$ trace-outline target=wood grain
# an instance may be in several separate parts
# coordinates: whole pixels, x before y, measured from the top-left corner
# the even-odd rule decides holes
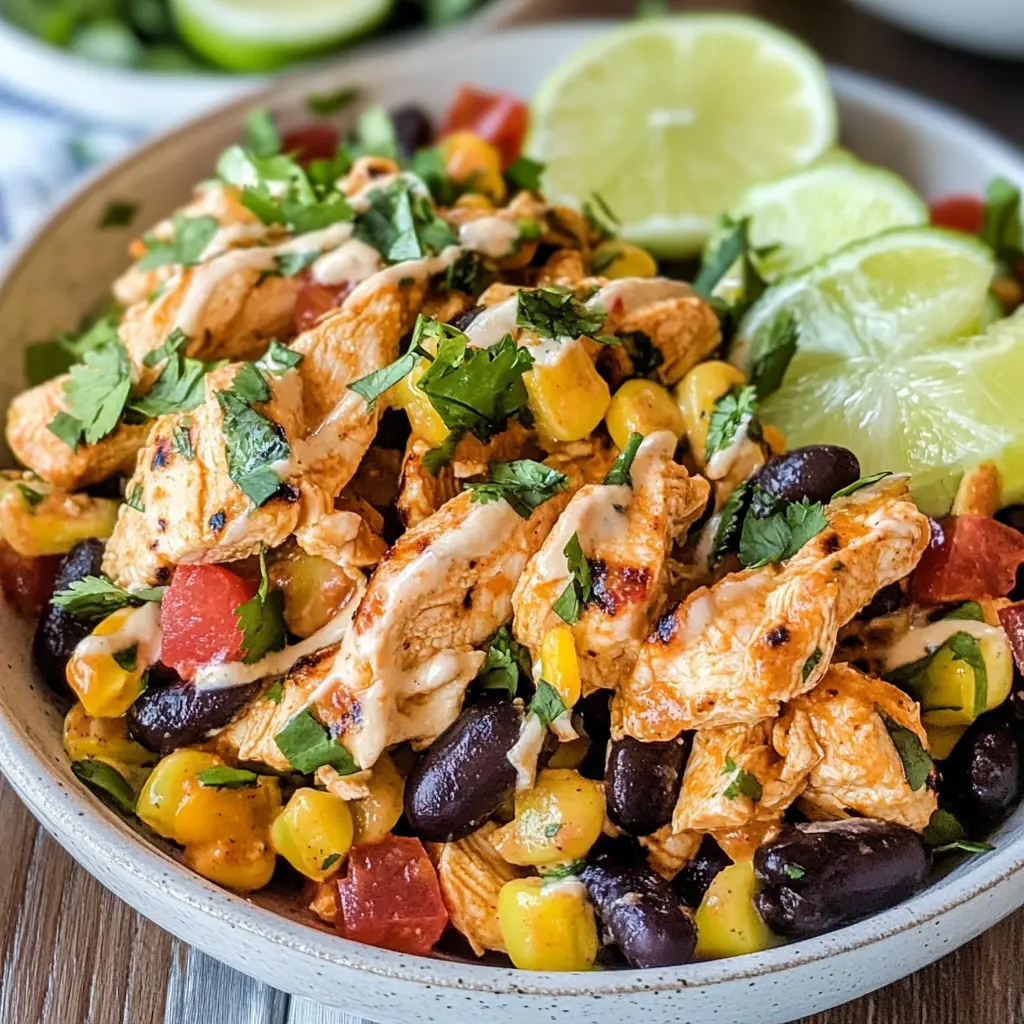
[[[0,1024],[360,1024],[358,1018],[304,999],[294,999],[236,973],[166,935],[105,891],[41,830],[0,777]],[[1024,65],[986,61],[917,40],[834,0],[704,0],[698,6],[747,10],[769,17],[806,39],[829,59],[879,75],[958,107],[1023,144]],[[1024,1024],[1024,914],[1022,910],[962,949],[917,974],[852,1004],[800,1021],[809,1024]],[[517,21],[562,17],[629,15],[636,4],[631,0],[524,0]]]

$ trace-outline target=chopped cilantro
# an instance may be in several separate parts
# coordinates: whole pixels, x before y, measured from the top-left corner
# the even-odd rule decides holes
[[[413,156],[410,162],[410,169],[425,185],[436,203],[446,206],[452,205],[464,190],[464,186],[452,180],[446,169],[443,153],[439,146],[420,148]]]
[[[581,209],[586,221],[597,236],[603,239],[613,237],[616,233],[617,228],[621,223],[600,194],[592,191],[590,199],[583,202]]]
[[[25,483],[19,482],[17,485],[17,489],[28,506],[30,511],[34,513],[37,507],[41,504],[46,496]]]
[[[545,338],[574,338],[598,332],[604,324],[605,314],[602,310],[592,311],[576,299],[569,289],[558,286],[539,287],[532,291],[520,290],[517,295],[517,311],[516,322],[518,326],[528,329]]]
[[[139,512],[145,512],[145,506],[143,496],[143,488],[141,484],[136,483],[129,492],[126,492],[124,502],[129,507]]]
[[[428,450],[421,459],[422,464],[433,476],[437,476],[440,471],[452,461],[459,442],[464,434],[463,430],[453,430],[447,436],[441,445]]]
[[[136,203],[119,201],[109,201],[105,208],[98,225],[101,229],[129,227],[134,220],[138,207]]]
[[[221,391],[216,394],[222,410],[222,428],[225,444],[229,476],[253,503],[255,507],[260,507],[274,495],[280,486],[280,480],[273,468],[273,463],[290,458],[291,449],[280,426],[254,410],[251,406],[232,391]]]
[[[975,601],[968,601],[958,607],[944,616],[947,619],[976,621],[981,622],[985,621],[984,611],[981,605]]]
[[[283,376],[287,371],[296,367],[305,358],[303,354],[284,345],[275,338],[270,341],[269,349],[255,365],[260,370],[266,371],[274,376]]]
[[[281,253],[276,256],[276,267],[280,276],[287,277],[295,276],[311,266],[319,257],[321,253],[315,249],[310,251]]]
[[[186,267],[196,265],[220,228],[217,220],[210,216],[187,217],[183,215],[176,215],[171,218],[173,236],[170,241],[164,241],[151,234],[144,235],[142,241],[147,253],[138,262],[139,269],[143,271],[170,264],[179,264]]]
[[[417,348],[413,347],[394,362],[370,373],[349,384],[348,388],[363,397],[372,410],[378,398],[410,373],[422,357]]]
[[[329,871],[337,862],[341,860],[342,854],[338,852],[334,852],[325,857],[321,865],[321,871]]]
[[[152,367],[162,360],[166,360],[159,376],[147,393],[129,403],[130,408],[146,417],[157,417],[177,412],[187,411],[201,405],[205,398],[205,377],[211,370],[221,367],[223,363],[206,363],[186,355],[187,335],[177,329],[171,333],[160,347],[146,356],[143,363]]]
[[[733,546],[740,534],[741,525],[749,505],[751,486],[750,481],[745,481],[733,490],[720,511],[718,526],[712,544],[709,560],[712,565],[717,564]]]
[[[192,420],[186,417],[182,419],[172,429],[172,449],[184,458],[188,462],[194,461],[195,451],[191,437]]]
[[[966,833],[961,823],[953,814],[939,807],[934,811],[928,824],[921,833],[922,838],[929,849],[955,842],[966,838]]]
[[[267,157],[280,153],[282,148],[282,139],[268,110],[264,108],[254,109],[245,119],[243,131],[243,146],[257,157]]]
[[[545,169],[545,165],[526,156],[520,156],[512,164],[505,173],[508,181],[516,188],[535,192],[541,190],[541,177]]]
[[[256,787],[258,783],[258,775],[253,771],[235,768],[224,765],[215,765],[200,771],[196,777],[201,787],[223,789],[238,789]]]
[[[755,390],[751,385],[741,388],[735,387],[717,400],[710,418],[705,447],[705,459],[708,463],[716,453],[725,450],[737,440],[737,436],[743,424],[752,422],[757,406],[757,398]]]
[[[282,680],[278,679],[267,688],[263,695],[263,699],[278,705],[282,702],[283,696],[283,684]]]
[[[69,377],[62,387],[70,411],[58,414],[47,427],[75,450],[83,437],[87,444],[95,444],[114,430],[119,422],[131,389],[130,366],[126,350],[120,340],[114,340],[104,346],[85,353],[82,363],[71,367]]]
[[[372,155],[397,160],[399,155],[395,127],[391,116],[382,105],[373,105],[366,108],[359,117],[351,144],[351,149],[354,155]]]
[[[356,218],[353,236],[376,249],[387,262],[396,263],[438,254],[445,248],[456,243],[457,239],[448,223],[438,216],[430,200],[425,196],[415,191],[408,180],[401,178],[384,187],[371,191],[367,197],[368,207]]]
[[[991,844],[983,842],[977,842],[966,840],[957,840],[957,841],[934,847],[932,852],[937,855],[948,853],[964,853],[969,855],[982,854],[993,851],[996,848]]]
[[[1021,193],[1017,186],[1005,178],[997,177],[989,182],[986,189],[986,199],[981,239],[992,248],[1000,259],[1012,266],[1024,258],[1024,242],[1022,238],[1022,222],[1020,209]]]
[[[799,325],[794,315],[790,312],[786,312],[775,320],[767,338],[759,347],[752,361],[750,384],[754,389],[759,400],[763,401],[776,391],[781,385],[791,360],[797,349],[799,340]]]
[[[445,271],[440,281],[441,287],[448,291],[461,291],[473,296],[481,295],[494,276],[487,268],[479,253],[466,250]]]
[[[785,873],[790,879],[797,880],[803,878],[806,874],[806,870],[799,865],[787,864],[784,869]]]
[[[504,499],[521,518],[528,519],[535,509],[568,486],[568,477],[558,471],[528,458],[509,462],[490,462],[488,470],[488,481],[469,483],[465,487],[472,491],[472,501],[482,504]]]
[[[823,652],[820,648],[816,648],[812,655],[806,659],[802,668],[802,682],[805,683],[820,662],[823,656]]]
[[[135,794],[131,786],[118,770],[108,763],[98,759],[88,758],[72,762],[71,768],[76,777],[100,797],[125,814],[134,814],[136,803]]]
[[[81,360],[87,352],[106,346],[117,341],[117,313],[111,313],[101,317],[75,335],[59,331],[49,340],[30,343],[26,348],[24,370],[29,385],[35,386],[64,373]]]
[[[733,758],[726,758],[721,775],[733,775],[731,780],[722,794],[730,800],[742,795],[755,802],[761,799],[763,791],[761,782],[756,776],[738,767]]]
[[[66,588],[55,593],[50,602],[77,617],[85,619],[95,619],[104,618],[116,611],[127,606],[137,607],[149,602],[158,602],[162,600],[164,588],[145,588],[129,591],[100,576],[88,576],[80,580],[74,581]]]
[[[657,368],[664,363],[664,355],[647,334],[638,331],[621,334],[621,341],[633,364],[633,374],[637,376],[649,377],[655,374]]]
[[[256,364],[247,362],[241,364],[232,381],[230,389],[231,393],[240,400],[249,404],[266,402],[270,400],[271,392],[267,381]]]
[[[492,637],[487,650],[486,659],[478,677],[479,686],[483,689],[492,690],[506,690],[511,697],[515,696],[521,678],[528,680],[532,677],[532,662],[528,649],[514,639],[508,626],[501,626]]]
[[[545,727],[549,725],[568,710],[557,690],[548,682],[541,680],[538,684],[534,695],[527,708],[528,713],[535,714]]]
[[[567,564],[567,568],[571,578],[568,585],[552,606],[552,612],[571,626],[579,621],[583,610],[592,597],[592,582],[589,564],[583,552],[577,533],[573,532],[563,549]]]
[[[311,774],[323,765],[330,765],[343,775],[354,774],[361,769],[347,749],[331,736],[327,728],[318,721],[310,709],[306,708],[292,717],[286,725],[274,738],[275,743],[293,769],[305,775]]]
[[[606,247],[602,247],[602,249],[596,252],[591,262],[591,269],[594,274],[600,274],[618,259],[622,254],[621,250]]]
[[[603,484],[611,486],[632,486],[631,468],[640,447],[644,439],[643,435],[634,431],[629,436],[625,449],[618,455],[604,479]]]
[[[868,476],[862,477],[847,486],[842,488],[833,494],[831,500],[834,501],[840,498],[851,495],[862,489],[870,486],[891,475],[888,470]]]
[[[757,568],[791,558],[808,542],[828,526],[821,503],[810,504],[806,499],[801,502],[784,503],[784,507],[762,518],[751,512],[745,518],[740,539],[739,556],[744,568]]]
[[[138,645],[132,645],[132,646],[112,654],[112,658],[119,667],[126,672],[133,673],[136,671],[138,664]]]
[[[896,722],[883,711],[876,707],[903,765],[905,776],[910,789],[915,792],[921,789],[928,781],[934,770],[933,762],[916,733]]]
[[[284,592],[277,588],[270,590],[264,553],[261,548],[259,559],[261,579],[257,592],[253,598],[234,609],[239,627],[243,634],[242,651],[242,661],[246,664],[253,664],[261,660],[266,654],[283,648],[286,642],[287,630],[284,617]]]
[[[546,826],[543,831],[544,838],[555,838],[563,826],[563,823],[559,822],[560,823],[552,823]]]
[[[541,877],[546,881],[559,881],[580,874],[586,866],[586,862],[583,858],[549,867],[537,867]]]

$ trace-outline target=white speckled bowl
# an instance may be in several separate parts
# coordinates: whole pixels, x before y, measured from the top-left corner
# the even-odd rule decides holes
[[[673,969],[576,974],[534,974],[472,963],[402,955],[349,942],[309,925],[305,916],[272,894],[246,901],[195,876],[109,811],[75,781],[60,745],[61,719],[30,667],[28,629],[0,603],[6,673],[0,692],[0,767],[44,826],[92,873],[135,908],[184,940],[272,985],[387,1022],[551,1022],[778,1024],[861,995],[922,967],[983,931],[1024,901],[1024,808],[997,834],[997,851],[969,862],[903,905],[835,933],[758,955]],[[243,105],[236,105],[161,139],[85,186],[29,244],[0,289],[0,327],[4,342],[0,373],[0,398],[4,403],[19,389],[21,352],[25,342],[75,324],[124,265],[125,232],[96,232],[95,224],[109,199],[129,199],[141,202],[140,225],[154,221],[186,196],[193,182],[209,173],[217,153],[236,137]],[[958,117],[890,87],[843,71],[835,71],[846,145],[902,173],[929,195],[978,190],[996,173],[1024,182],[1024,160],[1009,146]],[[346,84],[363,84],[385,103],[414,100],[439,113],[459,82],[468,81],[530,95],[546,71],[568,52],[601,30],[601,25],[579,23],[508,32],[452,53],[442,40],[436,52],[360,61],[309,81],[279,84],[263,98],[291,122],[302,119],[302,95]]]

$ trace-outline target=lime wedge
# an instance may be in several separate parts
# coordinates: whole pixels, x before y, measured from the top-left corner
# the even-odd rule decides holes
[[[763,255],[754,258],[761,275],[768,281],[801,270],[854,241],[897,227],[925,225],[930,219],[927,205],[910,186],[891,172],[850,159],[832,157],[813,167],[749,189],[729,214],[733,224],[746,217],[750,219],[749,236],[753,248],[763,250]],[[712,248],[730,230],[722,226],[709,243]]]
[[[546,163],[545,189],[554,200],[582,202],[597,192],[621,220],[623,238],[645,245],[661,256],[687,256],[700,250],[721,213],[733,207],[748,187],[812,163],[834,144],[836,128],[836,108],[822,65],[814,53],[794,38],[758,20],[732,15],[695,14],[637,21],[614,30],[572,56],[546,79],[534,99],[530,154]]]
[[[171,0],[172,13],[180,34],[195,51],[216,65],[233,71],[248,72],[267,71],[327,50],[365,34],[378,25],[391,11],[395,0],[258,0]]]
[[[762,419],[783,431],[791,447],[820,442],[844,445],[857,453],[864,474],[887,470],[912,473],[925,494],[949,497],[954,476],[965,468],[992,458],[1003,469],[1006,501],[1024,498],[1024,403],[1019,396],[1024,375],[1024,313],[992,324],[981,334],[988,317],[987,293],[995,269],[992,251],[970,236],[929,227],[893,230],[856,243],[799,274],[784,279],[768,289],[741,323],[731,359],[745,369],[766,353],[774,327],[791,314],[799,327],[799,344],[779,389],[762,404]]]

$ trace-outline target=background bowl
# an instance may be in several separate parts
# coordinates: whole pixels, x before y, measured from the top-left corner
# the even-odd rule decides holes
[[[723,1024],[776,1024],[838,1004],[891,982],[954,949],[1024,903],[1024,807],[996,834],[997,851],[965,863],[917,896],[892,910],[826,936],[752,956],[670,969],[572,974],[536,974],[457,960],[413,957],[352,943],[310,924],[310,918],[281,893],[267,892],[248,900],[226,892],[180,866],[169,847],[149,841],[101,804],[73,778],[61,746],[61,716],[30,667],[29,628],[0,601],[6,675],[0,691],[0,768],[49,832],[104,884],[159,925],[218,959],[271,985],[383,1021],[448,1024],[571,1021],[577,1024],[716,1022]],[[0,288],[0,401],[6,403],[20,387],[22,347],[57,328],[70,328],[105,292],[124,264],[128,232],[96,230],[105,205],[112,200],[138,201],[140,228],[169,212],[210,169],[221,148],[236,140],[246,103],[239,103],[156,141],[83,187],[28,244]],[[443,40],[431,47],[345,63],[345,69],[282,83],[253,101],[270,104],[285,125],[303,121],[305,95],[356,84],[385,105],[416,100],[437,117],[462,81],[530,96],[546,71],[605,27],[593,22],[512,31],[460,47]],[[1024,160],[1012,148],[965,120],[888,86],[848,72],[834,71],[845,145],[909,178],[928,196],[980,189],[996,173],[1024,183]]]

